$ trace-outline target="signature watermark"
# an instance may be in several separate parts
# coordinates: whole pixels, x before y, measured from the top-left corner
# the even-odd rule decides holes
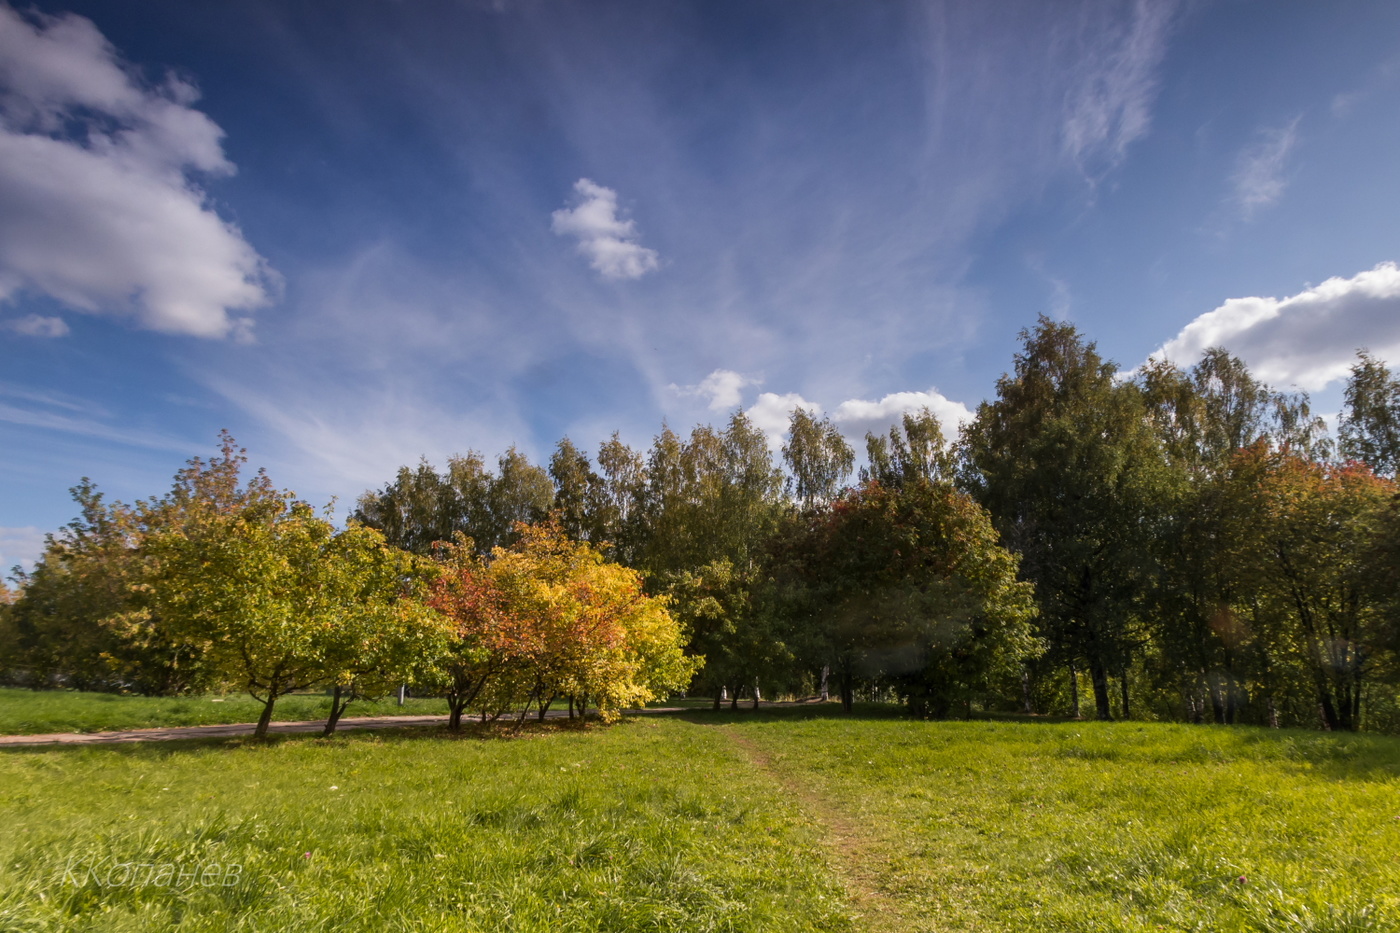
[[[243,866],[239,864],[212,862],[119,862],[111,858],[96,860],[75,857],[68,859],[62,874],[62,883],[82,887],[93,883],[98,887],[147,887],[180,888],[231,886],[237,885],[241,879]]]

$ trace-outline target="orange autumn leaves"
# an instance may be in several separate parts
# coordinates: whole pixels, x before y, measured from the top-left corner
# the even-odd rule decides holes
[[[570,540],[555,523],[517,526],[521,537],[511,548],[495,548],[489,560],[481,560],[464,541],[445,548],[445,562],[427,597],[428,605],[452,619],[457,628],[456,666],[470,671],[475,690],[471,707],[493,717],[506,710],[544,709],[557,698],[596,706],[605,720],[615,718],[618,712],[686,687],[699,662],[682,654],[684,637],[664,598],[649,597],[642,590],[640,573],[607,561],[590,545]]]

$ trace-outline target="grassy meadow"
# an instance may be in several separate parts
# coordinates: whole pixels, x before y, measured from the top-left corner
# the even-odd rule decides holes
[[[220,696],[149,697],[103,693],[55,690],[41,691],[0,687],[0,735],[87,732],[256,722],[263,706],[245,693]],[[441,699],[408,698],[402,708],[393,697],[377,701],[356,701],[349,706],[345,716],[447,715],[447,704]],[[301,721],[324,720],[330,712],[330,697],[322,694],[295,694],[279,699],[274,709],[275,721]]]
[[[374,931],[1155,931],[1335,933],[1400,930],[1400,739],[1132,723],[914,722],[871,708],[849,719],[827,706],[759,711],[645,715],[608,727],[533,723],[517,738],[495,729],[454,737],[428,731],[134,745],[0,750],[0,930],[51,931],[277,930]],[[190,878],[198,866],[240,866],[212,883],[132,883],[124,865],[177,865]]]

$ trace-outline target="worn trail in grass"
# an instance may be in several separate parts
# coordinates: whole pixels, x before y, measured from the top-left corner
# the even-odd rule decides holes
[[[394,734],[248,741],[0,751],[0,930],[53,931],[293,930],[570,931],[1075,931],[1079,933],[1349,933],[1400,930],[1400,741],[1387,738],[1136,724],[925,723],[872,715],[844,718],[820,707],[780,710],[645,716],[605,729],[531,724],[520,739],[489,740]],[[114,885],[64,877],[72,862],[87,865],[240,865],[236,885]]]
[[[756,771],[770,778],[790,794],[817,826],[828,858],[855,909],[855,917],[861,928],[879,933],[912,929],[912,919],[906,916],[899,901],[882,890],[877,866],[884,860],[878,849],[880,841],[851,817],[844,808],[798,772],[776,767],[763,747],[738,730],[726,729],[727,735],[743,753]]]
[[[856,908],[871,929],[1013,931],[1198,931],[1204,933],[1346,933],[1400,930],[1400,742],[1392,738],[1128,723],[1098,724],[930,723],[813,718],[807,711],[778,712],[726,725],[759,767],[792,792],[814,818],[824,823],[835,866],[846,881]]]
[[[400,735],[281,739],[273,742],[82,747],[0,751],[0,929],[33,931],[311,930],[324,931],[775,931],[840,933],[852,929],[839,887],[820,856],[814,831],[800,810],[715,730],[650,717],[609,729],[530,725],[520,738],[489,740]],[[172,865],[184,873],[206,866],[240,866],[234,884],[166,883],[132,883],[122,865]]]

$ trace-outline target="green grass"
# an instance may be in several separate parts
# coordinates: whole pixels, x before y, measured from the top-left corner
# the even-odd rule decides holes
[[[1014,931],[1200,931],[1204,933],[1332,933],[1400,929],[1400,742],[1393,738],[1156,724],[843,721],[780,710],[730,727],[763,751],[774,774],[796,792],[813,795],[864,828],[881,892],[903,906],[907,929]]]
[[[1343,933],[1400,929],[1400,739],[1134,723],[912,722],[874,706],[849,719],[826,705],[734,713],[641,715],[614,727],[531,726],[517,739],[481,739],[408,732],[133,746],[0,751],[0,930],[635,931],[1081,931],[1085,933]],[[106,886],[64,883],[70,858],[80,866],[239,864],[233,886]]]
[[[793,803],[761,776],[744,772],[742,757],[721,733],[674,720],[650,720],[608,729],[549,724],[510,740],[455,739],[420,735],[354,733],[330,741],[301,736],[266,744],[245,741],[51,749],[0,752],[0,929],[33,931],[476,931],[804,931],[849,929],[838,888],[814,851],[813,829]],[[96,865],[100,879],[123,863],[243,866],[231,886],[98,886],[81,868]],[[63,876],[75,859],[79,874]]]
[[[41,691],[0,687],[0,735],[105,731],[199,725],[256,722],[263,706],[244,693],[224,696],[150,697],[59,690]],[[427,715],[446,715],[447,708],[444,700],[408,698],[403,708],[393,698],[375,702],[357,701],[349,706],[346,716]],[[279,699],[274,709],[275,721],[306,721],[324,719],[329,715],[330,697],[317,694],[298,694]]]

